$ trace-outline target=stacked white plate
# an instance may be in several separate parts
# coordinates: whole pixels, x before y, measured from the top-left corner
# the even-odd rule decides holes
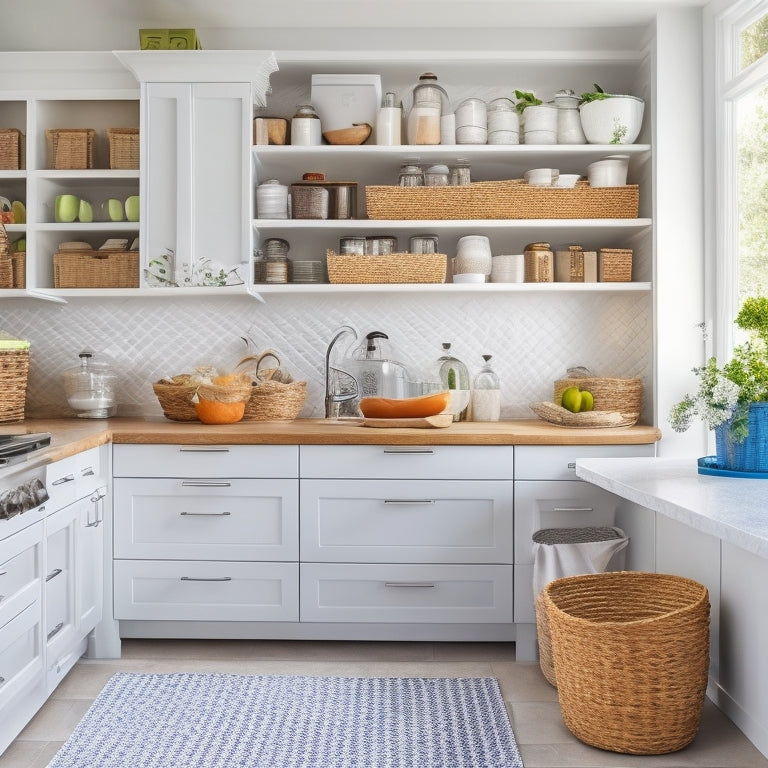
[[[325,282],[325,273],[324,266],[322,261],[293,261],[292,278],[292,282],[297,283],[320,283]]]
[[[497,255],[492,258],[492,266],[490,280],[495,283],[515,283],[524,282],[524,254],[506,254],[504,255]]]

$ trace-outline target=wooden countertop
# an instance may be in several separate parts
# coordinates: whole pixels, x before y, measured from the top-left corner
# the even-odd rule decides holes
[[[290,422],[266,422],[252,421],[220,426],[206,425],[196,422],[149,421],[117,418],[106,420],[60,419],[41,419],[0,425],[0,434],[52,432],[51,447],[45,451],[47,461],[54,461],[108,442],[130,444],[294,444],[333,445],[377,444],[398,445],[585,445],[640,444],[656,443],[662,436],[657,427],[637,425],[621,428],[571,428],[555,426],[537,419],[493,422],[460,422],[443,429],[420,429],[408,428],[382,429],[366,427],[356,423],[331,422],[321,419],[301,419]]]

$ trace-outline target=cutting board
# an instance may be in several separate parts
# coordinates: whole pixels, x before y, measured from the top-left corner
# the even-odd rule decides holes
[[[420,418],[367,418],[362,422],[362,426],[377,428],[444,428],[449,426],[453,421],[453,414],[436,414],[438,415]]]

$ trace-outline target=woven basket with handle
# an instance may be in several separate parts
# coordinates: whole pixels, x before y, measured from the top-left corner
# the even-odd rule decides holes
[[[279,359],[273,350],[267,350],[258,356],[248,356],[242,359],[237,367],[241,367],[248,362],[252,362],[254,366],[250,372],[254,380],[250,396],[246,404],[243,421],[295,420],[307,399],[306,381],[293,381],[291,377],[281,372]],[[278,367],[261,369],[262,362],[270,358],[276,361]]]
[[[709,599],[706,587],[692,580],[666,574],[625,571],[566,577],[550,582],[541,592],[552,640],[552,651],[561,712],[567,728],[583,742],[605,750],[633,754],[664,754],[682,749],[693,741],[700,723],[707,683],[709,660]]]

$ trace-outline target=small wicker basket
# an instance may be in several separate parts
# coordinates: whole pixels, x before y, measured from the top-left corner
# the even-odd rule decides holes
[[[12,128],[0,129],[0,170],[18,170],[24,167],[23,158],[24,136],[19,129]]]
[[[598,280],[601,282],[628,282],[632,280],[632,269],[633,253],[632,249],[624,249],[602,248],[599,251],[598,266]]]
[[[49,168],[54,169],[93,169],[93,146],[95,135],[95,129],[47,129],[46,134],[48,150]]]
[[[642,405],[643,389],[642,378],[633,378],[587,377],[583,378],[568,378],[555,381],[554,386],[554,403],[560,405],[562,394],[568,387],[577,386],[592,393],[594,400],[594,411],[606,411],[615,412],[627,415],[634,414],[635,419],[639,418]]]
[[[139,128],[109,128],[107,132],[109,147],[109,160],[111,169],[138,169],[140,165],[140,143]]]
[[[241,367],[245,362],[253,361],[256,365],[250,372],[253,382],[251,393],[246,405],[243,421],[258,421],[293,420],[297,418],[306,400],[307,394],[307,381],[294,381],[292,377],[280,371],[280,360],[273,350],[269,349],[257,356],[249,355],[241,360],[236,367]],[[269,357],[277,362],[277,368],[261,369],[261,364]]]
[[[20,348],[18,349],[0,349],[0,422],[12,422],[23,421],[25,416],[25,405],[28,373],[29,369],[29,348]]]
[[[192,398],[197,390],[197,385],[191,383],[192,374],[181,374],[153,383],[153,390],[162,408],[165,418],[174,421],[198,421],[197,416]]]
[[[332,250],[327,250],[327,267],[330,284],[369,284],[380,283],[384,284],[407,283],[444,283],[446,278],[447,254],[426,254],[396,253],[381,255],[339,254]]]
[[[54,288],[139,288],[139,251],[115,251],[98,249],[78,251],[71,250],[57,252],[53,255],[54,275]]]
[[[664,754],[682,749],[693,741],[700,723],[707,683],[709,660],[709,597],[706,587],[690,579],[666,574],[625,571],[566,577],[550,582],[541,592],[552,638],[552,649],[559,702],[565,726],[582,742],[605,750],[633,754]]]

